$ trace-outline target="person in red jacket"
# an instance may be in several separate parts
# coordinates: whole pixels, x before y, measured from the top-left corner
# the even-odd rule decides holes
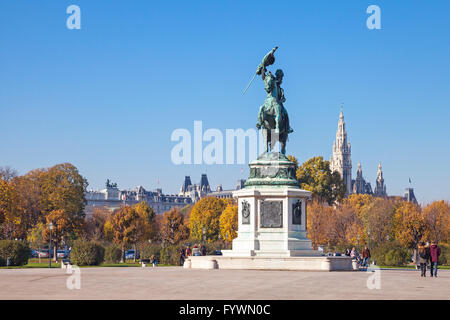
[[[431,277],[433,277],[433,274],[436,278],[437,277],[438,259],[441,253],[440,247],[437,245],[436,241],[433,241],[430,247],[430,265],[431,263],[430,269]],[[434,269],[434,273],[433,271]]]

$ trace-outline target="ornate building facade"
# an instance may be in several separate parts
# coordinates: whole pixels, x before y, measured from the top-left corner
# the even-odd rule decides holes
[[[355,179],[352,179],[351,143],[348,140],[346,126],[342,109],[341,110],[336,135],[336,139],[333,145],[333,149],[332,156],[330,160],[330,168],[332,172],[335,171],[339,172],[347,190],[346,195],[353,194],[368,194],[383,197],[387,197],[381,165],[379,163],[375,190],[373,193],[371,184],[364,179],[362,171],[361,163],[358,163],[358,166]]]
[[[377,176],[375,189],[374,191],[374,195],[380,197],[387,197],[386,188],[386,187],[384,184],[383,172],[382,171],[381,163],[379,163],[378,166]]]
[[[187,197],[191,198],[193,202],[195,202],[204,197],[208,194],[211,193],[211,190],[208,179],[206,174],[202,174],[201,177],[199,184],[192,184],[190,176],[185,176],[185,178],[181,188],[180,189],[179,196],[183,197]]]
[[[355,180],[352,180],[352,193],[359,194],[372,194],[372,188],[370,182],[366,182],[363,176],[362,172],[361,163],[358,163],[357,175]]]
[[[352,174],[351,151],[351,147],[350,143],[347,138],[347,133],[345,125],[343,111],[341,110],[339,118],[338,126],[336,134],[336,139],[333,145],[333,151],[332,156],[330,160],[330,168],[332,172],[335,171],[339,172],[346,186],[346,195],[352,193]]]
[[[98,191],[91,190],[86,192],[85,195],[87,202],[85,212],[87,216],[91,214],[94,208],[99,207],[103,207],[112,211],[119,208],[123,205],[132,205],[144,201],[146,201],[149,206],[152,207],[157,214],[161,214],[174,208],[182,208],[187,205],[193,203],[192,198],[176,195],[171,195],[163,194],[161,189],[156,189],[153,191],[147,191],[141,186],[136,187],[134,190],[119,190],[116,184],[111,184],[108,179],[106,184],[106,188]]]
[[[358,166],[355,179],[351,179],[352,175],[351,148],[350,142],[348,140],[346,126],[342,109],[339,116],[338,128],[336,134],[336,139],[333,145],[333,149],[332,156],[330,160],[330,168],[332,172],[335,171],[339,172],[343,180],[347,190],[346,195],[352,194],[369,194],[377,197],[390,198],[399,198],[397,196],[388,197],[386,190],[381,163],[378,164],[377,176],[374,190],[372,191],[371,184],[364,179],[362,171],[361,163],[358,163]],[[409,202],[418,203],[415,197],[413,188],[407,188],[404,195],[400,197]]]

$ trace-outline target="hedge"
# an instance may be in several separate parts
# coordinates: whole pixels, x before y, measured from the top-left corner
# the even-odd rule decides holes
[[[403,266],[411,262],[411,254],[412,254],[411,250],[405,248],[397,243],[393,242],[385,243],[379,245],[371,250],[371,254],[372,256],[371,260],[375,260],[377,265],[394,266]]]
[[[140,256],[141,259],[148,259],[153,255],[156,257],[157,261],[160,261],[160,254],[161,248],[162,248],[160,244],[153,244],[147,243],[139,246]]]
[[[116,263],[120,262],[122,253],[121,248],[116,245],[112,244],[114,245],[110,245],[105,248],[104,258],[104,262],[109,263]]]
[[[104,247],[97,243],[92,241],[76,240],[73,244],[71,253],[70,260],[72,264],[81,266],[86,265],[98,265],[102,263],[104,259],[105,251]]]
[[[0,240],[0,266],[6,266],[8,257],[11,266],[21,266],[27,264],[30,256],[30,250],[29,246],[25,242],[14,240]]]

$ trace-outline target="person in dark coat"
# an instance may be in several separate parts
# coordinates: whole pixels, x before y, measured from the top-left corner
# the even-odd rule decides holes
[[[206,249],[205,245],[202,244],[200,250],[202,256],[206,256]]]
[[[426,277],[426,269],[429,258],[429,250],[427,250],[427,249],[424,242],[421,242],[419,246],[418,247],[419,260],[421,273],[421,277]]]
[[[192,252],[192,251],[189,245],[188,245],[186,249],[185,257],[186,256],[187,257],[191,256]]]
[[[183,266],[185,258],[185,249],[182,248],[184,247],[181,247],[179,253],[179,265],[182,266]]]
[[[433,241],[429,249],[430,257],[430,265],[431,263],[430,269],[430,273],[431,277],[437,277],[438,261],[439,257],[441,253],[441,249],[440,248],[435,241]]]
[[[363,262],[363,266],[364,266],[368,267],[370,263],[370,258],[371,256],[370,251],[367,246],[365,246],[363,252],[362,251]]]

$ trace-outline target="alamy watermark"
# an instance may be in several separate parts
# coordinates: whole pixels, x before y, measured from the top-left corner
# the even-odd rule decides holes
[[[257,158],[257,156],[267,150],[267,143],[263,136],[263,132],[252,128],[245,130],[240,128],[236,129],[226,129],[224,133],[220,130],[215,128],[209,128],[203,132],[203,121],[194,121],[193,134],[187,129],[183,128],[175,129],[171,135],[171,141],[178,143],[171,149],[171,157],[172,163],[177,165],[184,164],[205,164],[209,165],[218,164],[245,164]],[[277,141],[277,134],[276,130],[268,130],[267,133],[271,137],[272,141]],[[280,152],[281,148],[280,143],[274,142],[271,149],[272,152]]]
[[[70,265],[70,264],[65,267],[66,273],[71,275],[66,279],[66,285],[67,289],[71,290],[76,289],[81,289],[81,271],[79,267],[75,265]]]
[[[366,272],[371,273],[366,282],[366,284],[367,288],[371,290],[376,289],[381,289],[381,270],[379,266],[373,264],[368,267]]]
[[[69,30],[77,29],[81,29],[81,10],[79,6],[75,5],[71,5],[67,7],[66,12],[66,13],[71,15],[66,19],[66,25]]]

